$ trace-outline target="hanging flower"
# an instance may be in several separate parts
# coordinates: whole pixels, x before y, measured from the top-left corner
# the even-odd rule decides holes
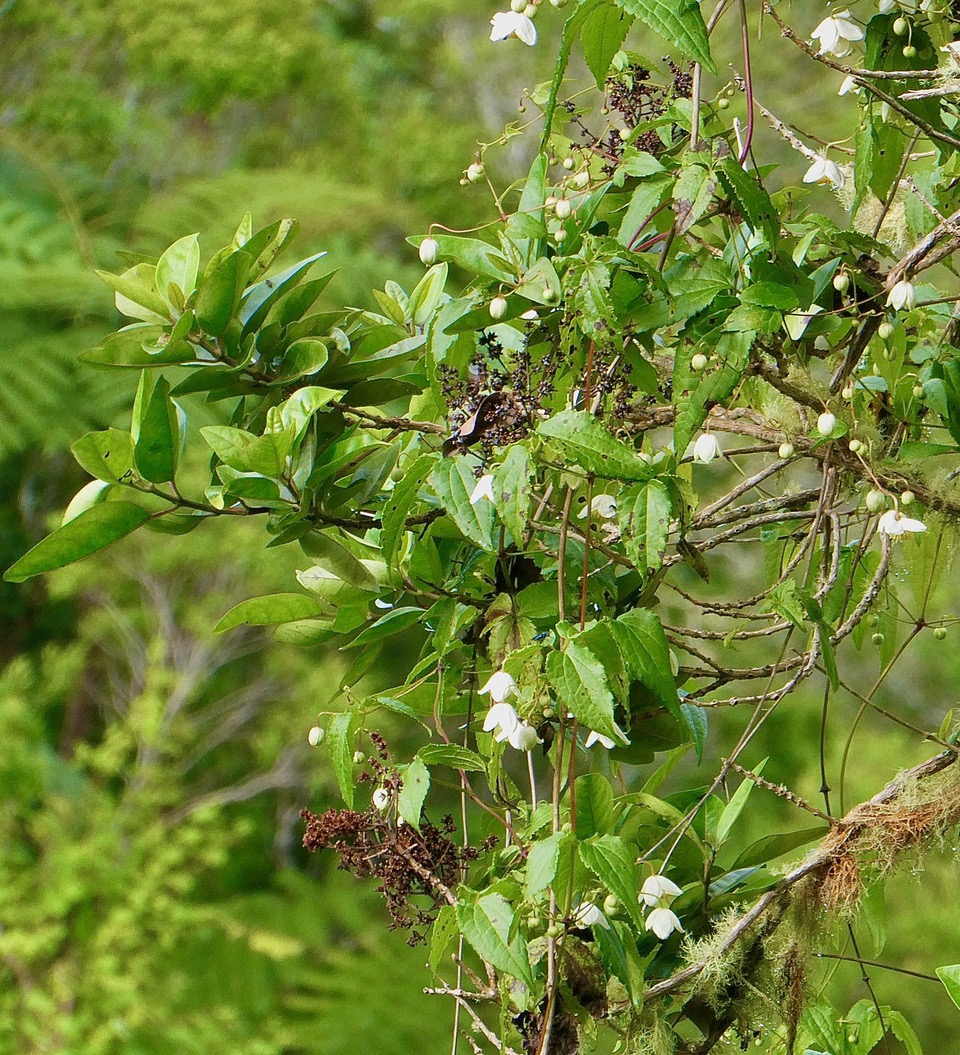
[[[616,498],[608,494],[598,494],[592,498],[589,507],[584,507],[578,514],[579,519],[585,518],[589,513],[597,515],[605,519],[614,519],[617,515],[617,503]]]
[[[836,163],[822,155],[817,155],[803,177],[803,183],[829,185],[836,189],[842,189],[845,183],[844,174]]]
[[[573,911],[572,922],[577,927],[593,927],[598,926],[609,929],[609,923],[601,910],[591,900],[580,903]]]
[[[861,91],[861,87],[852,76],[847,75],[843,80],[837,94],[843,96],[850,93],[859,95]]]
[[[507,737],[510,746],[519,751],[528,752],[542,742],[535,729],[526,720],[518,724],[515,729],[510,732]],[[497,737],[498,741],[503,738]]]
[[[484,732],[491,732],[497,730],[494,737],[497,742],[501,742],[509,737],[519,727],[520,719],[515,709],[509,704],[500,702],[494,704],[490,709],[484,719],[483,728]]]
[[[843,11],[826,18],[818,25],[811,35],[814,40],[819,40],[820,44],[819,52],[821,55],[829,53],[839,58],[845,57],[852,51],[851,42],[863,40],[865,35],[863,29],[852,21],[850,11]]]
[[[899,536],[909,533],[916,533],[926,531],[926,526],[921,521],[904,516],[896,509],[892,509],[880,516],[877,527],[880,532],[890,536]]]
[[[490,694],[491,700],[496,704],[501,703],[511,695],[517,694],[517,686],[513,677],[507,672],[501,670],[494,673],[480,690],[480,694]]]
[[[906,279],[901,279],[889,291],[886,303],[896,311],[905,310],[912,310],[916,304],[916,292],[914,284]]]
[[[482,499],[488,499],[493,502],[495,500],[492,486],[494,478],[492,474],[484,474],[478,480],[472,492],[469,500],[471,505],[477,505]]]
[[[499,41],[510,38],[515,37],[530,46],[535,45],[537,40],[537,31],[531,19],[524,12],[497,12],[491,20],[492,29],[490,37],[490,41]]]
[[[372,802],[376,809],[382,811],[386,809],[390,801],[390,792],[385,788],[382,787],[375,790],[372,797]]]
[[[585,743],[585,747],[588,748],[599,742],[601,746],[608,750],[612,749],[616,746],[616,742],[612,739],[596,731],[590,730]]]
[[[789,314],[784,316],[784,326],[792,340],[799,341],[803,335],[811,319],[817,314],[823,311],[823,308],[813,303],[804,313],[799,313]]]
[[[678,918],[673,911],[667,908],[657,908],[649,913],[645,922],[645,929],[652,932],[661,940],[666,940],[674,931],[683,933],[683,928]]]
[[[418,254],[421,262],[428,266],[436,262],[439,250],[439,242],[434,238],[428,236],[421,241]]]
[[[710,433],[704,433],[699,436],[694,445],[693,454],[693,460],[698,463],[703,464],[708,464],[718,457],[722,457],[722,452],[716,438]]]
[[[647,877],[642,886],[639,899],[645,906],[653,908],[662,903],[669,904],[669,900],[681,894],[681,888],[665,876],[658,874]]]

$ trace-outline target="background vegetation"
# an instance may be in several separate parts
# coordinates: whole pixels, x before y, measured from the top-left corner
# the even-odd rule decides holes
[[[157,1055],[443,1051],[449,1034],[446,1006],[409,998],[411,977],[425,958],[387,930],[379,899],[299,848],[301,805],[321,809],[335,801],[333,776],[311,755],[304,736],[346,662],[335,654],[276,645],[258,634],[224,640],[211,629],[236,600],[284,587],[292,567],[286,556],[253,560],[241,528],[220,526],[190,539],[190,562],[175,536],[152,546],[134,538],[94,561],[26,586],[0,585],[0,662],[0,1052]],[[463,227],[490,214],[482,189],[458,185],[477,140],[495,139],[518,105],[544,56],[486,42],[487,7],[442,0],[307,0],[277,7],[241,0],[213,4],[15,0],[0,9],[5,55],[0,74],[0,287],[5,375],[0,401],[0,565],[7,566],[51,525],[46,512],[63,506],[84,480],[65,450],[80,433],[111,424],[130,397],[128,374],[79,365],[76,355],[118,324],[111,294],[92,273],[124,253],[155,253],[186,230],[219,245],[246,209],[259,221],[294,214],[304,226],[299,250],[327,249],[341,299],[368,305],[370,288],[422,271],[403,239],[435,220]],[[960,959],[952,846],[891,886],[885,915],[889,958],[919,971]],[[930,725],[957,698],[958,651],[924,636],[883,691],[912,701],[918,725]],[[777,714],[764,733],[782,769],[765,775],[817,797],[820,775],[812,768],[820,702],[812,688],[801,705]],[[929,1051],[950,1050],[957,1022],[946,1000],[925,998],[924,985],[876,972],[877,997],[904,1009]],[[791,58],[772,49],[757,74],[759,98],[782,116],[807,120],[808,89]],[[859,774],[920,760],[915,743],[866,718],[855,740]],[[839,1007],[865,995],[852,964],[824,965]],[[845,128],[841,100],[834,113],[815,116],[819,134]],[[786,804],[770,797],[769,826],[787,823]],[[507,175],[525,161],[509,146],[500,154]],[[722,714],[710,734],[724,740]],[[851,799],[874,787],[852,784]],[[560,23],[542,18],[547,35]]]

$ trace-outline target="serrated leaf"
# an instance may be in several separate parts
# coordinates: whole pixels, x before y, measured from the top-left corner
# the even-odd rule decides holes
[[[430,772],[422,760],[414,759],[410,764],[401,769],[402,786],[398,798],[398,811],[401,818],[419,831],[422,807],[430,786]]]
[[[711,73],[716,73],[716,68],[711,56],[706,28],[699,6],[694,0],[681,0],[673,5],[666,0],[615,0],[618,6],[629,14],[641,20],[649,27]]]
[[[439,910],[431,928],[429,964],[429,969],[434,976],[438,975],[441,969],[441,963],[452,941],[459,933],[459,926],[455,907],[446,903]]]
[[[571,640],[564,651],[553,651],[547,655],[546,668],[550,685],[563,705],[569,709],[585,727],[622,743],[628,739],[616,724],[614,717],[614,698],[608,682],[603,664],[589,649]]]
[[[767,192],[753,175],[745,171],[735,158],[729,157],[723,161],[718,170],[718,174],[727,192],[733,198],[753,231],[764,235],[772,250],[776,250],[780,232],[779,216]]]
[[[462,903],[456,907],[462,934],[481,958],[494,967],[522,981],[528,988],[532,988],[534,983],[533,974],[525,945],[518,934],[511,939],[510,934],[514,919],[514,912],[508,902],[499,894],[494,893],[481,896],[475,904]]]
[[[473,505],[469,499],[477,482],[465,457],[458,456],[443,459],[436,464],[430,477],[431,486],[439,498],[444,509],[467,539],[486,550],[493,550],[494,507],[486,498]]]
[[[571,56],[574,42],[579,39],[581,30],[587,18],[594,12],[607,5],[607,0],[582,0],[564,24],[561,39],[561,43],[544,112],[544,128],[540,144],[540,151],[546,151],[553,129],[553,122],[560,90]]]
[[[639,904],[635,862],[636,852],[624,839],[610,834],[602,834],[579,844],[580,857],[584,865],[618,898],[637,926],[642,927],[643,917]]]
[[[486,765],[482,757],[474,751],[455,744],[429,744],[420,749],[417,756],[422,762],[428,765],[443,765],[454,769],[461,770],[482,772],[486,770]]]
[[[606,5],[589,13],[585,20],[581,34],[581,44],[586,65],[595,78],[599,90],[604,90],[607,75],[614,56],[620,48],[633,22],[633,18],[614,7]]]
[[[566,410],[542,423],[536,431],[561,450],[570,463],[579,464],[583,470],[604,478],[637,481],[648,479],[654,472],[632,447],[611,435],[593,415],[585,411]]]
[[[149,520],[149,511],[131,502],[105,502],[93,507],[51,533],[8,568],[3,577],[8,582],[21,582],[36,575],[51,571],[80,560],[105,548],[129,534]]]
[[[346,711],[335,715],[328,728],[327,739],[333,768],[344,803],[351,810],[354,805],[354,745],[358,719],[354,711]]]
[[[527,528],[527,521],[531,497],[530,483],[533,471],[529,454],[525,447],[514,443],[509,448],[503,463],[494,470],[494,492],[497,498],[496,504],[497,512],[509,531],[517,545],[521,547]]]
[[[669,525],[672,514],[672,500],[667,486],[661,480],[653,479],[649,483],[629,488],[620,493],[617,503],[618,518],[624,545],[628,556],[640,572],[658,569],[662,564],[662,559],[669,533]]]
[[[556,874],[562,843],[570,838],[569,833],[555,832],[549,837],[535,841],[531,844],[526,862],[524,891],[526,899],[533,899],[552,883]]]
[[[682,168],[673,191],[674,209],[678,233],[682,234],[689,230],[706,212],[712,200],[716,185],[715,175],[707,168],[698,164],[690,164]]]
[[[671,672],[670,651],[660,620],[651,609],[637,608],[625,613],[609,624],[621,648],[628,670],[633,678],[640,681],[649,688],[678,720],[682,720],[677,689]]]

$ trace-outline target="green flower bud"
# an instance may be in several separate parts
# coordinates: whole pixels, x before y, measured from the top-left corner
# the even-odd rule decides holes
[[[567,199],[559,199],[554,206],[555,213],[558,219],[563,220],[567,219],[572,214],[572,203]]]
[[[881,339],[885,341],[889,339],[893,335],[894,327],[890,322],[883,322],[878,329],[878,334]]]
[[[314,726],[309,730],[307,739],[310,746],[313,747],[317,747],[323,740],[325,732],[320,726]]]
[[[937,641],[943,641],[947,637],[947,633],[946,628],[942,627],[937,627],[934,631],[934,636]]]
[[[909,23],[905,18],[901,16],[894,21],[892,28],[895,35],[900,36],[905,36],[909,31]]]
[[[882,512],[887,507],[887,499],[885,493],[878,489],[874,488],[869,491],[866,497],[865,503],[869,512],[874,514]]]
[[[837,419],[831,412],[825,412],[819,415],[817,422],[817,430],[821,437],[826,438],[832,435],[837,425]]]
[[[489,307],[489,311],[492,318],[498,321],[504,318],[508,310],[508,303],[505,297],[501,296],[497,296],[491,300]]]
[[[419,248],[419,257],[422,263],[429,266],[436,262],[439,250],[439,245],[436,239],[432,237],[426,237],[421,242]]]
[[[778,451],[778,454],[781,459],[788,459],[793,457],[795,453],[795,448],[793,444],[788,442],[780,444]]]
[[[693,372],[698,373],[702,372],[708,365],[708,360],[706,356],[701,353],[697,353],[691,358],[690,367]]]
[[[481,180],[484,174],[484,166],[478,162],[470,164],[466,172],[466,177],[469,182],[475,183]]]
[[[900,504],[904,506],[910,506],[915,500],[915,496],[913,492],[909,490],[902,492],[900,499]]]
[[[845,272],[841,272],[833,277],[833,286],[835,290],[841,293],[846,292],[850,284],[850,278]]]
[[[877,632],[872,635],[872,643],[877,647],[882,646],[885,640],[884,634]]]

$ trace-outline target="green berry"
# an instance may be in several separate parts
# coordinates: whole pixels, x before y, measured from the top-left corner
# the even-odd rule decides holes
[[[556,939],[562,934],[562,927],[558,924],[555,923],[550,925],[547,929],[546,933],[549,938]]]
[[[901,16],[894,21],[892,28],[895,35],[900,36],[905,36],[909,31],[909,24],[907,20]]]
[[[873,634],[871,639],[873,644],[877,647],[882,646],[885,640],[884,635],[878,632]]]
[[[939,641],[943,641],[947,636],[947,630],[943,627],[937,627],[934,631],[934,635],[935,639]]]
[[[886,508],[887,502],[886,496],[884,492],[876,488],[869,491],[866,497],[865,503],[869,512],[875,514],[881,512]]]

